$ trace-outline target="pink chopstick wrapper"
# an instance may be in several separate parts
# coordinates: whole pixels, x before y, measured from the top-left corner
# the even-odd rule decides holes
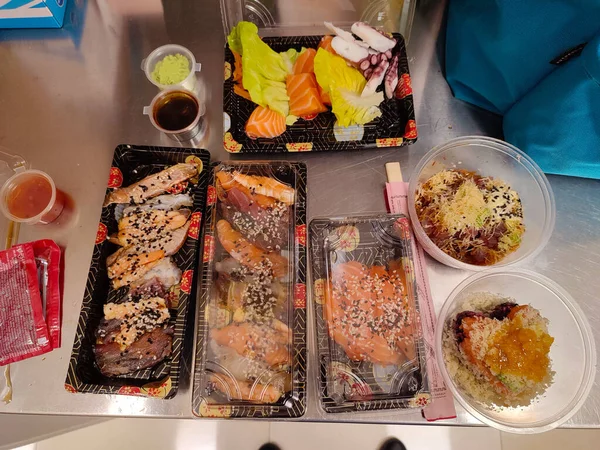
[[[447,388],[437,365],[434,353],[435,318],[435,314],[426,267],[424,251],[418,244],[411,231],[412,252],[414,256],[416,278],[423,333],[426,345],[427,355],[426,359],[428,376],[432,397],[431,403],[422,409],[423,415],[427,421],[432,421],[456,418],[456,412],[452,395]],[[386,184],[387,205],[391,213],[408,215],[407,193],[408,183],[402,182],[391,182]]]

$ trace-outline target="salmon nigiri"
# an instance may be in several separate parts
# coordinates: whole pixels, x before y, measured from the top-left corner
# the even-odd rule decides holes
[[[209,336],[218,344],[234,349],[238,354],[249,358],[262,360],[271,366],[286,365],[290,363],[290,353],[288,347],[289,341],[289,333],[282,332],[265,325],[260,326],[249,322],[244,322],[240,323],[233,323],[219,329],[212,329]]]
[[[314,59],[316,55],[316,49],[308,48],[303,51],[299,56],[296,61],[293,67],[293,74],[297,75],[301,73],[314,73]]]
[[[253,245],[237,231],[225,220],[220,220],[217,224],[217,232],[219,240],[224,249],[235,259],[243,265],[254,269],[269,268],[275,277],[283,277],[287,274],[288,259],[276,252],[267,252]]]
[[[245,129],[246,133],[251,139],[260,138],[274,138],[284,133],[286,129],[286,120],[284,116],[276,112],[262,106],[258,106],[252,113],[246,124]]]
[[[321,100],[317,87],[316,79],[314,73],[302,73],[297,75],[289,75],[286,80],[287,90],[290,99],[289,103],[290,109],[290,114],[297,116],[306,116],[316,114],[327,111],[327,109]]]

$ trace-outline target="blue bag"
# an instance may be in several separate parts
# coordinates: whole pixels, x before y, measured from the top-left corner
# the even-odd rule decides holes
[[[556,68],[550,61],[572,48],[593,38],[600,30],[600,0],[449,0],[446,42],[446,78],[456,97],[491,111],[502,114],[546,76]]]
[[[586,45],[580,56],[576,56],[557,68],[511,108],[504,116],[504,129],[505,139],[530,155],[544,172],[600,179],[600,34]]]

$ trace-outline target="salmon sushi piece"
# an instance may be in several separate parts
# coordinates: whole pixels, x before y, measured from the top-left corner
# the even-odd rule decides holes
[[[275,403],[283,394],[283,390],[272,384],[266,385],[259,383],[235,379],[235,380],[228,376],[218,377],[212,374],[208,378],[220,392],[227,396],[229,400],[238,400],[255,401],[263,403]]]
[[[318,48],[322,48],[327,51],[335,55],[337,55],[337,54],[333,48],[332,43],[334,36],[329,35],[325,35],[321,40],[318,46]]]
[[[295,190],[291,187],[280,182],[270,177],[243,174],[236,171],[232,174],[235,181],[250,190],[258,194],[273,198],[287,205],[291,205],[294,203],[295,195]]]
[[[330,106],[332,105],[331,100],[329,93],[325,92],[325,90],[319,85],[317,85],[318,90],[320,98],[323,104]]]
[[[251,139],[262,138],[273,138],[279,136],[285,132],[286,128],[286,119],[283,115],[262,106],[258,106],[252,113],[246,124],[245,129],[246,133]]]
[[[256,270],[269,270],[276,277],[283,277],[287,274],[288,262],[287,258],[275,252],[267,252],[253,245],[237,231],[225,220],[220,220],[217,224],[217,232],[219,240],[224,249],[235,259],[243,265]]]
[[[367,361],[384,365],[396,365],[416,357],[416,350],[414,342],[414,329],[410,312],[413,308],[406,290],[404,278],[393,271],[388,271],[385,266],[366,266],[356,261],[337,264],[333,267],[332,280],[326,291],[325,318],[328,324],[330,334],[334,341],[344,349],[348,357],[356,361]]]
[[[260,326],[249,322],[242,322],[240,323],[233,323],[219,329],[215,328],[210,331],[210,337],[219,345],[225,346],[234,350],[242,356],[252,359],[261,359],[272,367],[290,364],[290,352],[287,346],[290,342],[288,333],[281,332],[264,325]]]
[[[349,316],[354,313],[348,311],[348,306],[343,306],[335,296],[331,296],[326,299],[325,308],[325,314],[328,323],[329,333],[336,343],[341,346],[344,351],[349,358],[355,361],[368,361],[383,365],[399,365],[402,361],[402,357],[383,337],[371,331],[366,321],[361,324],[356,321],[351,320]]]
[[[327,111],[327,109],[321,100],[317,87],[317,82],[314,73],[302,73],[295,75],[289,75],[286,80],[287,91],[290,98],[289,104],[290,108],[290,114],[297,116],[305,116],[312,115]]]
[[[110,280],[128,271],[133,270],[138,266],[142,266],[157,260],[161,259],[166,255],[163,249],[140,254],[131,254],[119,259],[112,265],[107,268],[107,273]]]
[[[314,59],[316,55],[316,49],[308,48],[300,54],[295,63],[293,67],[292,73],[295,75],[303,73],[314,73]]]
[[[262,208],[272,208],[277,205],[275,198],[260,194],[241,184],[235,180],[233,175],[231,172],[219,171],[216,175],[218,182],[217,189],[217,193],[221,194],[219,198],[221,201],[227,203],[226,198],[223,198],[223,191],[227,192],[234,189],[242,193],[247,198],[249,203],[253,203],[257,204]]]

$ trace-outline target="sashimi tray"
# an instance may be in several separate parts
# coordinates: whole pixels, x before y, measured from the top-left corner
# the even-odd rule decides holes
[[[214,170],[214,179],[209,189],[203,261],[202,292],[198,313],[197,344],[193,396],[193,413],[200,417],[290,418],[303,416],[306,407],[306,167],[303,163],[273,162],[230,162],[217,164]]]
[[[414,275],[408,218],[401,215],[374,215],[336,218],[317,218],[311,221],[309,229],[311,249],[312,283],[316,322],[319,372],[318,391],[321,406],[326,413],[338,413],[386,409],[421,408],[429,403],[430,397],[425,361],[425,354]]]
[[[398,64],[398,84],[393,98],[384,100],[380,105],[382,116],[364,125],[354,125],[347,127],[338,127],[333,113],[329,110],[312,117],[299,118],[293,125],[288,125],[284,133],[274,138],[250,138],[246,133],[245,126],[256,106],[253,102],[237,94],[234,78],[235,66],[235,57],[227,44],[225,48],[224,117],[224,148],[230,153],[272,153],[314,151],[330,151],[372,149],[386,147],[398,147],[417,142],[417,131],[410,75],[405,45],[402,35],[394,32],[393,36],[397,41],[394,53],[399,55]],[[277,52],[284,52],[291,48],[300,51],[302,47],[316,49],[324,36],[297,36],[295,37],[266,37],[262,40]]]
[[[71,392],[136,395],[169,398],[175,395],[179,386],[181,360],[186,339],[186,324],[193,323],[195,274],[197,268],[202,219],[210,173],[208,151],[189,148],[174,148],[121,145],[115,149],[104,205],[102,209],[75,339],[64,388]]]

